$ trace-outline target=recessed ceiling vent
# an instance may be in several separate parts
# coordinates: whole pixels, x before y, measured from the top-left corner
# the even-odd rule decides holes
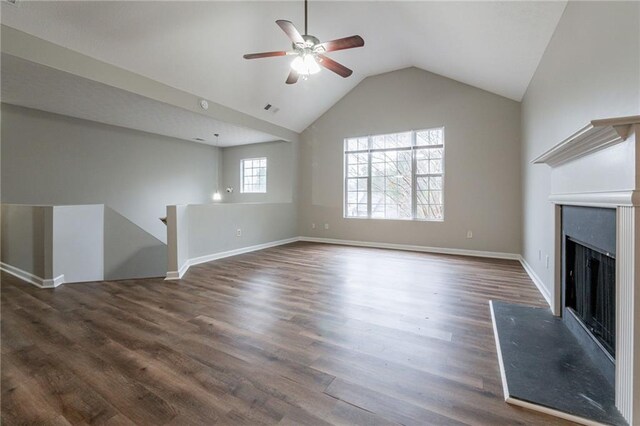
[[[205,141],[205,139],[198,137],[194,138],[195,141],[201,142]]]
[[[271,104],[266,104],[264,108],[265,111],[268,111],[274,114],[276,114],[280,109],[277,107],[275,107]]]

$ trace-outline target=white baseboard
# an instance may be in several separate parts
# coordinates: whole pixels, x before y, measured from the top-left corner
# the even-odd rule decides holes
[[[336,239],[322,238],[301,236],[297,239],[300,241],[353,246],[377,248],[400,250],[444,254],[468,256],[490,258],[520,260],[521,256],[514,253],[496,252],[461,249],[423,246],[375,242],[360,241]]]
[[[188,269],[190,265],[188,259],[180,268],[178,271],[169,271],[167,272],[165,280],[176,280],[181,279]]]
[[[300,237],[295,237],[287,239],[279,240],[261,244],[235,249],[211,254],[188,259],[182,266],[179,271],[169,271],[166,276],[165,280],[174,280],[181,279],[189,268],[191,266],[224,258],[273,247],[291,243],[298,241]]]
[[[52,279],[46,279],[39,277],[21,269],[11,265],[1,262],[0,263],[0,269],[12,275],[37,287],[42,288],[53,288],[57,287],[65,282],[65,278],[64,275],[61,275]]]
[[[533,269],[526,261],[521,255],[519,260],[524,269],[527,273],[538,289],[547,302],[552,311],[554,310],[550,294],[548,290],[541,279],[537,275]]]

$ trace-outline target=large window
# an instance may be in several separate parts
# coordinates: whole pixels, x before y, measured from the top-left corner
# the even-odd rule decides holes
[[[267,193],[267,158],[254,158],[252,159],[245,159],[241,160],[241,193]]]
[[[415,131],[344,139],[345,157],[345,190],[344,207],[345,217],[442,221],[444,216],[444,127]]]

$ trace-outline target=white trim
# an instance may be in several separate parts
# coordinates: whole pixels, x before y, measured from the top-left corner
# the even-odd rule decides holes
[[[549,291],[544,284],[544,283],[535,272],[533,269],[521,255],[519,260],[525,271],[529,276],[547,302],[552,311],[555,311],[551,298]]]
[[[189,259],[187,263],[191,266],[219,259],[238,255],[286,244],[292,243],[298,241],[299,237],[294,237],[292,238],[286,239],[250,246],[231,250],[198,257]]]
[[[509,392],[504,365],[497,328],[494,310],[493,302],[491,299],[490,304],[490,309],[497,353],[505,403],[512,405],[514,405],[568,420],[588,426],[605,426],[601,423],[544,406],[525,401],[512,397]]]
[[[59,276],[52,279],[45,279],[43,282],[43,287],[46,288],[54,288],[59,286],[60,285],[65,283],[65,278],[64,274],[59,275]]]
[[[168,271],[165,280],[176,280],[181,279],[189,268],[191,266],[241,254],[260,250],[299,241],[352,246],[378,248],[443,254],[502,259],[515,260],[521,260],[521,255],[513,253],[495,252],[460,249],[397,244],[334,239],[301,236],[235,249],[211,254],[188,259],[182,266],[179,271]]]
[[[53,288],[57,287],[65,282],[65,278],[63,274],[56,277],[52,279],[44,279],[14,266],[1,262],[0,263],[0,269],[28,283],[40,288]]]
[[[638,248],[640,244],[640,237],[638,233],[640,222],[638,208],[625,206],[617,208],[616,225],[616,316],[615,320],[616,326],[615,394],[616,406],[630,425],[639,423],[637,419],[640,415],[640,375],[637,371],[640,367],[640,359],[637,355],[640,341],[640,304],[638,278],[640,271],[638,260]]]
[[[268,170],[268,159],[265,155],[265,157],[259,157],[245,158],[240,160],[240,194],[266,194],[267,190],[268,176],[267,178]],[[245,161],[264,160],[265,160],[265,167],[264,165],[265,173],[265,191],[244,191],[245,167],[244,166]],[[262,168],[260,165],[258,168]],[[255,167],[251,167],[252,169]]]
[[[190,267],[191,266],[224,258],[273,247],[291,243],[299,241],[299,237],[294,237],[292,238],[284,239],[256,245],[230,250],[211,254],[188,259],[178,271],[168,271],[165,280],[174,280],[181,279]]]
[[[554,204],[599,207],[606,207],[615,208],[619,206],[640,206],[640,191],[629,190],[625,191],[593,192],[577,193],[551,194],[548,199]]]
[[[169,271],[167,272],[165,280],[176,280],[181,279],[188,269],[190,265],[189,264],[189,260],[187,260],[180,268],[178,271]]]
[[[537,164],[543,163],[553,167],[566,163],[585,156],[591,153],[596,152],[626,140],[630,132],[631,126],[640,123],[640,116],[631,116],[600,120],[593,120],[572,135],[557,144],[532,161],[532,163]]]
[[[399,244],[376,242],[372,242],[348,240],[323,238],[301,236],[297,239],[301,241],[352,246],[378,248],[400,250],[444,254],[468,256],[490,258],[520,260],[521,256],[515,253],[495,252],[461,249],[412,245]]]
[[[504,397],[505,401],[507,401],[509,397],[509,393],[504,364],[502,357],[502,353],[498,334],[493,304],[493,300],[489,301],[493,328],[497,354],[498,358]]]
[[[567,413],[544,406],[525,401],[508,396],[504,400],[509,404],[518,406],[529,409],[533,411],[541,412],[553,416],[571,421],[580,424],[588,426],[606,426],[605,424],[578,416]]]

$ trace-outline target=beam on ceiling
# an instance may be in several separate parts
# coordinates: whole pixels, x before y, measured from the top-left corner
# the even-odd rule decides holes
[[[207,99],[209,106],[207,110],[203,110],[199,105],[201,98],[196,95],[186,92],[132,72],[93,58],[28,34],[5,25],[1,25],[1,51],[14,56],[49,67],[134,93],[157,101],[166,103],[189,111],[240,126],[257,130],[277,137],[286,141],[295,142],[299,141],[299,134],[293,131],[219,104]]]

